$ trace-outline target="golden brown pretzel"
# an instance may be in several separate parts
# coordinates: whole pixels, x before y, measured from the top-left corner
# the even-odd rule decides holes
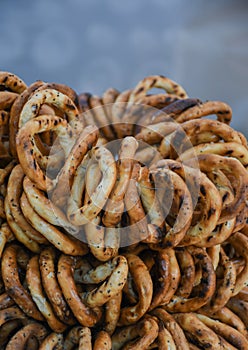
[[[15,303],[11,298],[5,291],[4,293],[0,294],[0,310],[3,310],[8,308],[9,307],[13,306]]]
[[[104,330],[109,333],[108,334],[112,335],[114,332],[117,326],[118,320],[120,316],[121,305],[122,297],[122,291],[115,296],[110,299],[105,305],[105,311]]]
[[[198,319],[197,315],[193,313],[179,313],[174,315],[175,319],[183,329],[188,340],[194,344],[199,345],[200,348],[215,349],[221,350],[219,342],[219,337],[208,327],[204,323]]]
[[[35,322],[33,322],[23,327],[11,338],[6,347],[6,350],[10,350],[14,349],[19,350],[24,350],[32,347],[28,347],[31,345],[27,345],[31,337],[32,338],[36,338],[36,341],[37,339],[39,346],[47,335],[49,333],[48,332],[45,326],[39,323]]]
[[[207,303],[212,296],[215,290],[216,282],[215,272],[214,271],[211,260],[204,250],[202,248],[192,247],[187,248],[193,257],[196,262],[201,266],[202,270],[202,275],[201,279],[200,284],[197,289],[199,289],[199,294],[194,296],[194,288],[189,298],[180,297],[175,294],[170,301],[166,306],[166,310],[173,312],[184,312],[195,311]]]
[[[104,281],[100,286],[87,293],[86,297],[86,301],[89,306],[93,308],[99,306],[101,306],[107,302],[113,297],[119,294],[123,288],[125,283],[127,279],[128,268],[126,258],[120,255],[108,262],[103,265],[99,265],[96,269],[87,273],[83,278],[83,282],[94,283],[98,283]],[[106,272],[104,274],[104,267],[107,266]],[[101,277],[100,281],[98,273]]]
[[[56,315],[63,323],[72,325],[76,322],[73,316],[71,311],[68,306],[63,295],[60,287],[57,280],[56,274],[55,257],[56,259],[55,251],[52,247],[48,247],[41,251],[39,259],[39,264],[42,281],[42,285],[47,297],[52,305],[54,311]]]
[[[145,212],[141,202],[137,185],[140,172],[140,166],[137,162],[133,166],[133,168],[130,180],[124,200],[125,206],[129,220],[129,229],[127,237],[123,235],[122,246],[128,246],[137,243],[146,239],[149,235],[147,225],[147,220]]]
[[[154,172],[155,176],[163,179],[163,180],[167,186],[171,186],[172,195],[174,195],[174,201],[178,199],[178,206],[177,215],[173,213],[173,215],[175,218],[174,222],[172,226],[166,233],[162,241],[158,246],[166,247],[170,247],[177,246],[181,242],[189,228],[190,227],[193,214],[193,205],[191,195],[188,188],[185,183],[183,179],[176,173],[168,169],[160,169]],[[171,201],[168,198],[167,192],[165,196],[167,200],[165,203],[164,196],[161,201],[162,203],[162,208],[165,216],[166,211],[170,212],[170,208],[166,207],[167,203]],[[173,199],[172,201],[172,210],[173,208]],[[156,248],[153,245],[152,248]]]
[[[64,348],[64,340],[63,335],[64,334],[52,332],[54,333],[50,333],[42,342],[39,347],[39,350],[63,350]]]
[[[228,124],[230,123],[232,116],[232,111],[231,107],[227,104],[223,102],[217,101],[208,101],[193,107],[180,114],[179,115],[176,119],[177,123],[182,123],[189,120],[195,119],[214,114],[216,114],[218,121]]]
[[[204,315],[198,314],[197,313],[197,318],[201,320],[205,325],[211,329],[216,333],[222,337],[232,345],[238,348],[239,349],[243,349],[243,350],[247,349],[248,345],[248,341],[243,334],[236,330],[234,328],[220,322],[212,319]]]
[[[228,301],[227,306],[230,309],[242,320],[246,327],[247,330],[248,324],[248,302],[244,301],[234,297],[235,298],[232,298]]]
[[[221,215],[218,223],[221,223],[234,217],[244,208],[247,197],[248,181],[248,176],[247,171],[237,159],[229,157],[225,157],[213,154],[206,154],[200,155],[198,157],[199,166],[202,172],[208,173],[211,171],[222,170],[228,178],[232,177],[231,184],[235,192],[234,200],[225,205],[222,209]]]
[[[147,316],[147,317],[137,323],[139,324],[124,327],[114,333],[112,337],[112,350],[120,350],[118,349],[127,350],[140,350],[147,349],[154,341],[158,335],[158,325],[155,319],[151,316]]]
[[[176,321],[174,317],[168,313],[162,308],[158,308],[152,311],[152,315],[154,315],[162,322],[165,327],[170,333],[175,343],[176,347],[177,350],[189,350],[190,348],[188,342],[182,329]]]
[[[37,320],[43,320],[43,316],[38,309],[31,296],[21,283],[18,271],[17,256],[19,252],[22,253],[22,248],[17,245],[13,244],[5,248],[2,258],[1,262],[1,266],[2,276],[6,291],[10,296],[16,303],[24,312],[24,313],[33,318]]]
[[[105,212],[102,220],[104,225],[108,227],[115,227],[121,221],[121,217],[124,210],[124,198],[128,185],[131,175],[132,167],[136,150],[138,146],[137,141],[132,137],[125,137],[122,141],[120,147],[117,168],[117,180],[110,194],[109,199],[105,207]]]
[[[28,287],[31,295],[37,307],[41,313],[44,317],[47,323],[52,330],[58,333],[65,331],[67,327],[65,324],[60,321],[54,313],[52,306],[48,300],[43,290],[42,285],[41,277],[39,267],[39,258],[37,255],[32,257],[29,261],[27,268],[26,277]]]
[[[1,326],[0,331],[0,343],[2,348],[3,348],[7,345],[6,344],[10,338],[21,326],[22,325],[21,320],[14,320],[16,319],[8,321]]]
[[[180,281],[179,285],[176,291],[177,296],[183,297],[184,298],[188,298],[193,289],[195,277],[195,267],[194,260],[192,256],[186,248],[177,248],[176,251],[176,256],[180,269],[181,274]]]
[[[86,205],[84,205],[80,208],[77,202],[75,204],[77,208],[74,212],[68,214],[69,219],[73,224],[77,225],[81,225],[86,223],[90,221],[96,217],[102,209],[106,202],[112,190],[115,183],[116,177],[116,165],[112,154],[105,147],[101,146],[92,150],[94,156],[98,162],[100,169],[102,173],[102,178],[99,184],[95,190],[92,194],[90,199]]]
[[[131,306],[127,306],[121,309],[121,312],[118,324],[120,326],[132,324],[136,322],[145,314],[149,307],[152,299],[153,286],[151,278],[147,268],[140,258],[134,255],[130,254],[126,254],[125,256],[128,262],[129,271],[132,276],[139,297],[137,304]]]
[[[86,245],[82,242],[76,239],[72,236],[67,235],[54,226],[50,224],[35,212],[35,211],[31,206],[24,192],[22,193],[21,200],[21,206],[23,213],[26,218],[35,229],[39,232],[53,245],[60,250],[66,254],[77,255],[83,255],[87,253],[88,249]]]
[[[103,350],[111,350],[112,348],[112,342],[110,337],[108,333],[104,331],[101,331],[97,333],[94,344],[93,349],[94,350],[102,349]]]
[[[0,86],[10,90],[19,94],[23,92],[26,88],[27,87],[25,83],[19,77],[14,74],[7,72],[1,71],[0,74]]]
[[[220,216],[221,212],[221,198],[218,191],[211,181],[207,177],[206,175],[202,173],[196,168],[191,168],[181,163],[172,160],[166,159],[158,162],[153,169],[159,169],[168,168],[173,171],[181,177],[186,183],[190,190],[193,205],[196,205],[196,199],[198,202],[199,198],[203,198],[201,201],[203,205],[201,218],[193,225],[187,230],[186,234],[182,240],[180,246],[196,244],[200,243],[202,239],[209,237],[216,226]],[[198,193],[200,197],[195,198]]]
[[[91,327],[95,325],[100,319],[102,314],[100,308],[96,307],[97,308],[91,308],[85,305],[78,294],[77,290],[73,276],[73,272],[75,267],[75,260],[72,256],[64,255],[62,254],[59,259],[58,264],[58,272],[57,277],[64,296],[74,315],[80,324],[87,327]]]
[[[18,163],[12,171],[9,178],[7,190],[7,195],[6,200],[8,200],[10,210],[12,216],[16,223],[23,231],[28,237],[38,243],[38,244],[47,243],[47,241],[44,236],[43,236],[30,225],[25,218],[21,210],[20,202],[20,198],[23,191],[22,182],[23,184],[24,173],[20,165]]]
[[[243,234],[239,232],[235,233],[229,237],[228,241],[235,250],[238,255],[242,257],[245,261],[245,265],[243,269],[237,276],[235,286],[232,295],[234,296],[238,294],[246,285],[247,287],[248,279],[248,238]]]
[[[56,226],[60,226],[64,228],[68,232],[72,234],[76,234],[78,232],[78,228],[71,224],[68,220],[65,214],[46,196],[44,192],[38,189],[35,185],[29,178],[25,176],[23,183],[23,188],[28,200],[34,211],[49,223]]]
[[[1,258],[3,251],[7,242],[10,242],[14,240],[14,236],[11,230],[10,229],[9,225],[7,223],[3,223],[0,227],[0,258]]]
[[[21,310],[18,306],[11,306],[13,307],[8,307],[5,309],[0,311],[0,327],[5,324],[9,321],[16,320],[21,320],[19,321],[27,320],[27,317]]]

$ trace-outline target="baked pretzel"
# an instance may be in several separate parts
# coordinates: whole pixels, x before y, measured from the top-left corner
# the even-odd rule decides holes
[[[47,335],[47,336],[41,343],[39,347],[39,350],[63,350],[64,341],[63,334],[54,332]]]
[[[23,92],[26,88],[27,87],[23,80],[18,77],[17,75],[7,72],[1,71],[0,74],[0,85],[2,89],[2,87],[5,89],[19,94]]]
[[[104,329],[108,334],[112,335],[114,332],[117,326],[118,320],[120,316],[121,305],[122,297],[122,291],[115,296],[110,299],[105,305],[105,312]]]
[[[0,258],[1,258],[3,251],[7,242],[10,242],[14,240],[14,236],[11,230],[10,229],[9,225],[7,223],[3,223],[0,228]]]
[[[191,246],[187,248],[193,257],[196,262],[200,265],[202,272],[200,283],[197,287],[199,295],[195,295],[194,288],[189,298],[180,297],[175,294],[170,301],[166,306],[166,310],[173,312],[184,312],[195,311],[207,303],[214,293],[216,284],[216,280],[215,273],[213,268],[212,263],[209,257],[203,249]]]
[[[155,319],[151,316],[147,316],[147,317],[140,321],[137,325],[133,325],[124,327],[118,331],[118,330],[113,334],[112,339],[112,349],[115,350],[123,349],[124,350],[138,350],[147,349],[154,341],[157,338],[159,329],[158,330],[158,325]]]
[[[189,350],[190,346],[188,342],[182,329],[176,321],[174,317],[168,313],[162,308],[157,308],[152,311],[152,315],[156,316],[162,323],[167,331],[170,333],[175,344],[177,350]]]
[[[16,349],[17,350],[31,349],[29,341],[33,339],[34,337],[37,341],[39,346],[47,335],[49,333],[48,332],[45,326],[39,323],[35,322],[33,322],[23,327],[16,333],[13,336],[8,343],[6,347],[6,350]],[[34,340],[34,344],[36,344],[36,341]]]
[[[132,254],[126,254],[125,256],[127,260],[130,274],[131,274],[138,294],[138,300],[137,304],[131,306],[127,306],[121,309],[120,317],[118,323],[119,326],[130,325],[128,324],[133,324],[139,320],[147,311],[151,303],[152,298],[153,286],[151,278],[146,266],[139,257]]]
[[[0,310],[3,310],[8,308],[14,305],[15,303],[11,298],[5,291],[4,293],[0,294]]]
[[[103,284],[89,292],[87,292],[86,301],[89,306],[93,308],[99,306],[101,306],[111,299],[113,297],[119,294],[123,288],[123,287],[126,282],[128,270],[127,262],[125,257],[119,255],[112,260],[108,262],[103,265],[99,265],[95,270],[89,272],[83,277],[82,281],[90,283],[98,283],[106,280]],[[104,274],[104,267],[107,266],[106,274]],[[101,278],[99,281],[98,274],[100,274]]]
[[[83,255],[87,253],[88,249],[84,243],[76,239],[72,236],[68,236],[60,230],[45,220],[35,212],[35,211],[31,206],[24,192],[23,193],[20,200],[21,206],[23,213],[26,218],[35,229],[39,232],[53,245],[60,250],[66,254],[77,255]]]
[[[17,257],[19,253],[23,253],[22,248],[15,244],[12,244],[5,248],[1,261],[1,265],[2,277],[5,287],[5,289],[8,294],[16,303],[23,311],[25,314],[39,321],[43,320],[43,316],[38,309],[31,296],[21,283],[18,271]]]
[[[180,278],[180,282],[178,287],[176,291],[176,295],[183,298],[188,298],[190,295],[192,291],[194,285],[195,275],[195,265],[194,260],[192,256],[186,248],[177,248],[176,251],[176,256],[180,269],[181,274]]]
[[[201,104],[194,106],[193,107],[188,109],[184,112],[180,114],[179,115],[175,120],[179,123],[187,122],[186,121],[200,118],[206,116],[214,114],[216,114],[217,118],[217,120],[223,123],[228,124],[229,124],[232,118],[232,111],[231,107],[227,104],[223,102],[217,101],[208,101]]]
[[[219,337],[197,317],[197,315],[193,313],[179,313],[174,315],[175,319],[183,329],[188,340],[194,344],[199,345],[200,348],[214,349],[218,349],[220,350]]]
[[[55,260],[56,256],[54,248],[48,247],[41,251],[39,258],[39,267],[42,281],[42,285],[47,297],[49,300],[56,315],[63,323],[71,325],[75,324],[75,320],[70,309],[69,308],[66,302],[61,289],[58,283],[56,275],[56,267]]]
[[[78,203],[76,204],[77,208],[73,213],[68,214],[69,219],[73,224],[77,225],[81,225],[89,222],[97,216],[105,204],[113,188],[116,178],[116,165],[113,157],[110,151],[108,151],[105,147],[101,146],[101,147],[93,149],[93,155],[96,159],[98,161],[99,167],[102,173],[102,178],[99,184],[95,190],[92,194],[90,199],[87,204],[80,208]]]
[[[241,300],[243,299],[238,299],[234,297],[228,301],[227,306],[230,309],[242,320],[246,327],[247,330],[248,324],[248,302]]]
[[[221,322],[212,319],[204,315],[198,314],[197,313],[197,318],[200,320],[208,327],[225,339],[232,345],[237,348],[245,350],[248,346],[248,341],[245,337],[245,336],[235,329]]]
[[[124,198],[131,175],[132,167],[135,154],[138,144],[136,140],[132,137],[125,137],[121,143],[119,153],[117,168],[117,180],[110,194],[109,199],[105,207],[105,212],[102,219],[104,225],[108,227],[115,227],[121,221],[121,217],[124,210]]]
[[[91,327],[95,325],[100,319],[102,314],[100,307],[91,308],[84,304],[79,295],[74,281],[73,274],[75,267],[75,258],[71,256],[65,255],[62,254],[59,259],[58,264],[58,274],[57,272],[58,281],[64,296],[74,315],[80,324],[86,327]]]

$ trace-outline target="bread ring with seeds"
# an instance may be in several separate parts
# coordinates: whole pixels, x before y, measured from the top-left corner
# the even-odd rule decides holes
[[[52,225],[45,220],[40,216],[35,211],[30,204],[24,192],[23,193],[20,200],[20,202],[23,213],[26,218],[35,229],[39,232],[53,245],[60,250],[66,254],[77,255],[84,255],[89,251],[85,244],[81,241],[76,239],[72,236],[64,233],[56,227]]]
[[[104,277],[104,282],[98,287],[87,293],[85,298],[88,305],[93,308],[99,306],[101,306],[111,299],[113,297],[120,293],[123,288],[125,283],[127,279],[128,267],[127,262],[125,257],[119,255],[110,262],[105,263],[110,269],[105,276],[103,272],[101,265],[96,268],[93,272],[89,271],[87,275],[84,276],[85,279],[89,275],[89,280],[86,281],[89,283],[90,279],[95,272],[97,278],[98,273],[98,269],[100,269],[100,274],[103,279]],[[91,283],[97,282],[91,279]]]
[[[132,137],[127,137],[122,140],[120,147],[117,168],[117,177],[116,182],[110,194],[109,199],[105,207],[105,212],[102,219],[103,223],[106,227],[114,227],[120,223],[123,211],[124,211],[124,199],[130,178],[135,154],[138,144],[136,140]]]
[[[27,268],[26,275],[27,284],[31,295],[33,300],[38,308],[45,319],[50,328],[55,332],[60,333],[64,331],[68,327],[60,321],[54,313],[52,306],[48,300],[43,290],[42,285],[41,277],[39,267],[39,256],[37,255],[32,257],[29,261]]]
[[[27,87],[25,83],[16,75],[8,72],[1,71],[0,74],[0,84],[1,88],[3,86],[7,91],[7,89],[13,92],[15,92],[19,94],[23,92]]]
[[[155,316],[162,322],[164,326],[168,331],[171,335],[175,343],[176,347],[177,350],[189,350],[190,348],[188,342],[182,329],[176,321],[173,316],[168,313],[162,308],[156,308],[150,313]]]
[[[191,342],[200,346],[200,348],[215,349],[221,350],[219,341],[219,337],[215,333],[215,332],[208,327],[198,318],[196,314],[192,313],[179,313],[174,315],[175,319],[183,329],[187,338],[189,342]]]
[[[122,297],[122,291],[115,296],[110,299],[105,305],[105,312],[104,327],[103,327],[106,332],[111,335],[113,334],[117,326],[118,320],[120,316],[121,305]]]
[[[147,317],[138,322],[138,324],[124,327],[118,330],[113,334],[112,339],[112,350],[118,350],[120,349],[125,350],[140,350],[147,349],[154,341],[157,338],[159,329],[158,325],[154,317],[148,316]]]
[[[54,333],[50,333],[42,342],[39,347],[39,350],[63,350],[64,348],[64,339],[63,335],[64,334],[52,332]]]
[[[231,107],[227,104],[223,102],[217,101],[208,101],[201,104],[192,107],[188,109],[184,112],[180,114],[175,118],[176,122],[181,123],[191,120],[214,114],[216,114],[217,118],[217,120],[223,123],[228,124],[229,124],[232,118],[232,111]]]
[[[56,259],[55,250],[51,247],[47,247],[41,251],[39,258],[39,267],[42,281],[42,285],[47,297],[51,304],[56,316],[60,319],[61,322],[71,325],[75,324],[75,319],[69,307],[66,302],[61,289],[57,280],[56,273],[56,268],[55,257]]]
[[[179,285],[176,291],[176,295],[180,297],[187,298],[189,297],[192,291],[194,285],[195,275],[195,267],[194,260],[192,256],[188,251],[186,248],[177,248],[176,251],[176,256],[180,269],[181,274],[180,281]]]
[[[12,216],[16,223],[23,231],[29,238],[33,240],[39,244],[47,243],[46,238],[33,228],[27,221],[25,217],[22,212],[20,204],[20,198],[22,194],[23,190],[23,179],[25,175],[21,167],[18,163],[12,171],[9,178],[7,190],[7,195],[6,200],[8,200],[10,210]]]
[[[99,167],[102,173],[102,178],[99,184],[95,190],[92,194],[90,199],[87,204],[82,206],[81,208],[78,206],[77,210],[71,213],[68,213],[68,217],[71,222],[76,225],[82,225],[89,222],[97,216],[104,206],[114,186],[116,179],[116,166],[115,161],[111,152],[106,149],[108,148],[101,146],[98,148],[93,149],[93,155],[96,159],[98,161]]]
[[[211,319],[211,318],[204,315],[198,314],[196,314],[197,318],[216,333],[222,337],[232,345],[237,348],[245,350],[248,346],[248,341],[242,333],[230,326],[222,323],[222,322],[215,320]]]
[[[141,259],[137,256],[130,254],[126,254],[125,256],[128,262],[129,270],[134,282],[138,295],[138,300],[137,304],[131,306],[127,306],[121,309],[121,312],[119,320],[118,325],[121,326],[132,324],[136,322],[145,314],[148,309],[150,305],[152,300],[153,286],[151,278],[146,266]]]
[[[14,236],[8,224],[7,223],[3,223],[0,227],[0,259],[2,256],[2,254],[4,250],[6,244],[9,242],[13,241],[15,237]]]
[[[27,315],[39,321],[43,320],[43,316],[38,309],[31,296],[25,289],[21,283],[18,269],[17,256],[19,252],[22,252],[22,248],[15,244],[12,244],[5,248],[1,261],[1,266],[2,278],[5,286],[5,290],[9,295],[23,311]]]
[[[15,333],[9,341],[6,347],[6,350],[11,350],[13,349],[18,350],[22,350],[29,349],[30,348],[28,344],[31,338],[35,338],[38,342],[39,346],[47,335],[49,333],[48,332],[45,326],[37,322],[33,322],[33,323],[28,324],[23,327],[16,333]]]
[[[170,312],[184,312],[195,311],[207,303],[214,293],[216,285],[216,278],[212,263],[209,257],[203,249],[191,246],[187,248],[192,255],[195,261],[195,263],[198,262],[202,269],[202,275],[200,285],[196,288],[199,290],[198,295],[194,295],[194,288],[189,298],[180,297],[175,294],[170,301],[166,306],[166,310]]]
[[[67,255],[62,254],[59,259],[58,264],[58,274],[57,272],[58,281],[62,290],[64,296],[74,315],[80,324],[86,327],[91,327],[95,325],[100,319],[102,315],[101,309],[99,307],[91,308],[84,304],[79,295],[77,290],[73,276],[74,271],[76,262],[74,257]]]

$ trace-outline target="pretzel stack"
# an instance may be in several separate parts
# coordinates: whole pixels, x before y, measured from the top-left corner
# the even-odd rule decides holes
[[[180,85],[163,76],[152,76],[144,79],[133,89],[122,92],[112,88],[105,91],[101,97],[86,93],[78,94],[66,85],[38,81],[28,86],[14,74],[0,71],[0,259],[1,263],[0,284],[0,349],[40,349],[129,350],[248,349],[248,149],[246,137],[229,126],[232,116],[231,108],[225,103],[217,101],[204,102],[188,96]],[[152,94],[147,93],[154,88],[161,89]]]

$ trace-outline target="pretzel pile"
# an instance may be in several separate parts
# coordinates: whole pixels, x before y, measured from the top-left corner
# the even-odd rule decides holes
[[[204,102],[188,96],[180,85],[163,76],[151,76],[144,79],[133,89],[121,92],[111,88],[105,91],[101,97],[85,93],[79,95],[66,85],[38,81],[28,86],[14,74],[0,71],[0,259],[1,263],[0,284],[0,349],[28,349],[141,350],[248,349],[248,147],[246,137],[229,126],[232,116],[231,108],[225,103],[217,101]],[[154,88],[160,89],[159,93],[148,94]]]

